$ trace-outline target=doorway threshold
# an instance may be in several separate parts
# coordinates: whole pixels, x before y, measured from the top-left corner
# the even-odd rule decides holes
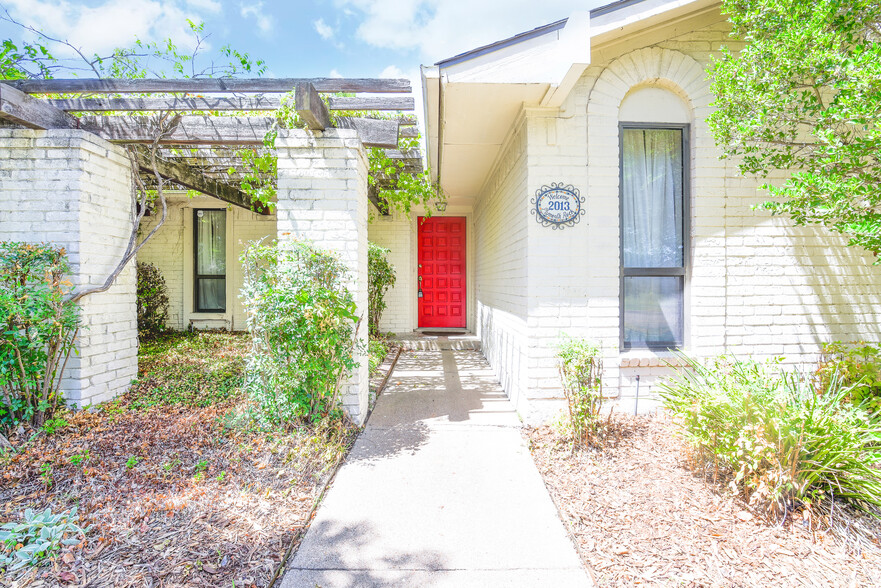
[[[413,332],[396,334],[391,338],[405,350],[481,350],[481,343],[478,337],[464,329],[420,329]]]

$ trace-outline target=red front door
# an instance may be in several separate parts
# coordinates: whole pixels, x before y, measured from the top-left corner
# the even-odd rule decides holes
[[[465,217],[418,217],[418,279],[421,296],[418,300],[419,328],[466,328],[465,279]]]

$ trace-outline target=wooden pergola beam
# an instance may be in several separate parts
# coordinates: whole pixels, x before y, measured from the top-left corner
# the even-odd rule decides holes
[[[314,130],[323,130],[333,126],[329,113],[319,94],[311,83],[299,83],[295,89],[295,108],[300,119],[307,128]]]
[[[352,118],[342,118],[338,120],[338,128],[356,129],[364,147],[391,148],[396,148],[398,144],[399,130],[399,125],[397,120],[388,120],[350,117]]]
[[[98,94],[137,93],[288,93],[299,83],[311,83],[317,91],[327,93],[345,92],[360,93],[410,93],[412,89],[409,79],[339,78],[208,78],[186,79],[158,79],[70,79],[18,80],[6,82],[20,91],[31,94],[81,93]]]
[[[233,186],[206,178],[197,171],[185,164],[157,158],[156,172],[162,177],[188,188],[208,195],[223,201],[249,210],[261,215],[270,215],[271,211],[268,206],[255,201],[245,193]],[[155,172],[148,154],[142,148],[136,151],[138,164],[141,170],[151,174]]]
[[[265,135],[274,125],[273,119],[261,117],[230,117],[184,116],[174,130],[166,134],[159,143],[163,145],[203,145],[248,146],[263,145]],[[112,142],[124,144],[149,144],[153,142],[154,133],[154,124],[151,117],[84,116],[80,120],[80,127]]]
[[[34,98],[6,84],[0,84],[0,119],[32,129],[37,129],[41,130],[53,128],[77,128],[78,122],[76,118],[44,102]]]
[[[177,112],[196,111],[234,111],[243,112],[276,111],[281,107],[282,97],[275,95],[241,97],[237,96],[208,96],[149,98],[88,98],[44,99],[40,101],[65,111],[74,112],[144,112],[169,110]],[[415,111],[415,99],[411,97],[342,97],[328,96],[329,110],[374,111]],[[409,117],[404,120],[412,120],[415,125],[415,117]]]
[[[183,116],[174,130],[165,135],[158,144],[165,145],[258,146],[262,146],[266,133],[273,128],[275,120],[267,117],[231,117]],[[116,143],[150,144],[154,139],[153,120],[149,117],[88,116],[79,119],[81,128]],[[339,127],[357,130],[364,147],[393,148],[397,146],[399,128],[398,121],[361,118],[340,118]]]

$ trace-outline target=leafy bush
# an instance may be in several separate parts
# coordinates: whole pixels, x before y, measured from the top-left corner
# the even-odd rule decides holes
[[[832,380],[837,376],[843,384],[851,388],[846,400],[862,405],[872,413],[881,413],[881,350],[877,347],[864,342],[856,343],[834,342],[822,345],[822,353],[817,373],[822,390],[827,389]]]
[[[698,462],[734,475],[730,487],[747,495],[751,502],[777,514],[784,513],[800,504],[809,506],[819,500],[835,497],[849,502],[858,508],[870,510],[867,505],[881,506],[881,479],[878,468],[881,463],[881,421],[859,408],[842,401],[852,390],[833,377],[825,393],[817,394],[809,378],[784,372],[776,361],[766,365],[722,356],[704,364],[682,355],[683,367],[675,369],[675,376],[659,385],[666,406],[683,427],[685,436],[697,450]]]
[[[382,339],[371,337],[368,344],[369,372],[371,375],[377,370],[382,363],[389,350],[389,346],[388,342]]]
[[[157,336],[165,331],[167,327],[169,301],[166,281],[157,267],[153,264],[138,262],[137,267],[137,320],[139,337],[143,339]]]
[[[9,573],[25,567],[38,565],[44,560],[57,554],[62,545],[77,545],[82,540],[76,536],[84,536],[88,529],[82,529],[75,523],[78,521],[77,508],[73,507],[69,513],[61,513],[54,516],[48,507],[43,513],[36,513],[30,509],[26,510],[23,523],[9,522],[0,527],[0,568]]]
[[[567,401],[570,426],[576,446],[595,443],[600,439],[599,431],[601,424],[599,415],[602,404],[602,364],[601,351],[598,345],[583,339],[566,338],[558,347],[559,369],[563,388]]]
[[[73,349],[79,322],[77,305],[69,300],[72,285],[64,279],[69,270],[65,250],[46,245],[5,242],[0,244],[0,426],[14,426],[24,421],[38,427],[52,415],[61,402],[59,387],[63,370]]]
[[[249,392],[262,408],[266,416],[273,422],[288,422],[303,419],[314,421],[336,411],[341,380],[357,365],[354,357],[355,337],[360,321],[355,314],[356,304],[345,284],[348,272],[338,257],[304,241],[269,246],[255,243],[247,248],[242,257],[245,273],[245,283],[242,292],[251,340],[251,347],[246,370],[246,385]]]
[[[368,298],[369,320],[369,331],[371,335],[378,336],[380,319],[386,305],[384,297],[388,289],[394,285],[396,280],[395,267],[389,262],[388,255],[391,251],[372,243],[368,243]]]

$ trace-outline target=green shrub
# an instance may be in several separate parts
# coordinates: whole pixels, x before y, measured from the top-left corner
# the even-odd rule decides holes
[[[336,411],[341,380],[355,367],[356,304],[345,283],[347,276],[346,268],[336,255],[324,251],[305,241],[268,246],[254,243],[247,248],[242,257],[245,273],[245,282],[242,293],[251,339],[251,347],[246,370],[246,387],[272,422],[287,422],[305,419],[313,421]]]
[[[836,375],[844,385],[852,388],[846,399],[852,403],[862,405],[872,413],[881,413],[881,350],[877,347],[864,342],[854,343],[835,342],[822,345],[822,353],[817,373],[821,388],[825,390]]]
[[[380,319],[386,305],[384,297],[388,289],[395,284],[396,278],[395,267],[389,262],[388,255],[391,251],[372,243],[368,243],[368,287],[369,331],[371,335],[378,336]]]
[[[685,438],[696,448],[697,461],[732,475],[731,487],[749,497],[751,502],[777,514],[827,498],[839,498],[865,510],[881,506],[881,479],[877,468],[881,463],[881,422],[860,408],[841,401],[852,391],[836,378],[832,378],[825,393],[817,394],[809,378],[784,372],[777,361],[766,364],[721,357],[704,364],[682,355],[684,367],[675,369],[675,375],[659,385],[665,404],[683,428]]]
[[[136,290],[137,304],[137,320],[139,337],[143,339],[154,337],[164,332],[167,328],[169,300],[166,282],[159,269],[153,264],[138,262],[137,267],[137,286]]]
[[[0,427],[10,427],[26,421],[39,428],[52,415],[62,401],[59,391],[62,372],[73,349],[79,323],[77,305],[68,299],[73,286],[64,278],[69,271],[65,250],[47,245],[4,242],[0,244]]]
[[[372,375],[379,367],[382,363],[389,350],[389,346],[386,340],[371,337],[368,344],[369,372]]]
[[[0,527],[0,569],[9,573],[28,566],[34,566],[57,554],[62,545],[77,545],[88,530],[77,526],[77,508],[73,507],[70,512],[53,515],[50,508],[39,514],[30,509],[26,510],[23,521],[19,523],[9,522]]]
[[[600,441],[600,422],[599,415],[603,402],[602,395],[602,362],[601,351],[598,345],[583,339],[566,338],[559,344],[558,351],[559,369],[564,392],[567,400],[569,420],[575,446],[582,446]]]

